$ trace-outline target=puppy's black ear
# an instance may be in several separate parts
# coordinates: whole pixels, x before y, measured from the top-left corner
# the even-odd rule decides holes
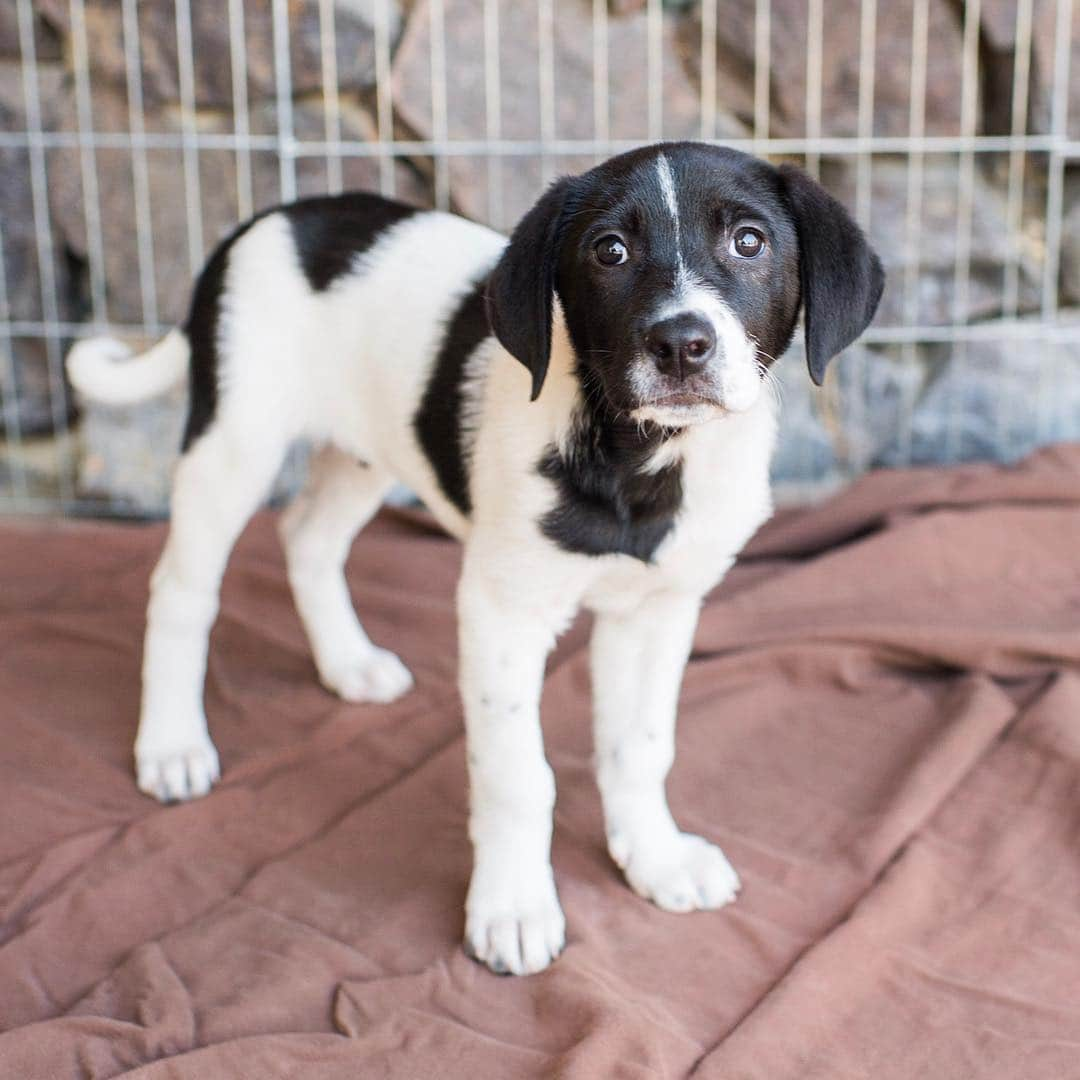
[[[532,373],[531,401],[539,397],[550,359],[553,301],[562,230],[563,213],[575,178],[563,178],[551,186],[538,202],[517,225],[501,258],[490,277],[487,292],[488,315],[492,329],[501,344]]]
[[[810,375],[816,385],[821,386],[829,361],[858,337],[873,318],[884,288],[885,278],[879,258],[870,247],[861,230],[842,205],[800,169],[790,165],[781,165],[779,170],[796,227],[800,246],[800,269],[807,361]]]

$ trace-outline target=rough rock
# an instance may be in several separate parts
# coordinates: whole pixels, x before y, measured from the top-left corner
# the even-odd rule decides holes
[[[469,216],[503,228],[511,226],[535,200],[545,181],[555,175],[592,166],[594,158],[551,158],[544,176],[538,156],[507,157],[491,171],[487,157],[452,156],[448,165],[453,206]],[[597,137],[594,122],[593,37],[592,4],[585,0],[560,2],[553,24],[553,136],[558,139],[588,140]],[[541,97],[539,38],[536,8],[531,4],[502,4],[499,9],[501,93],[498,120],[502,139],[539,140],[542,135],[539,104]],[[483,140],[488,133],[482,0],[446,0],[444,22],[448,63],[453,63],[453,77],[447,85],[447,136],[453,140]],[[608,20],[609,92],[609,136],[615,139],[645,139],[648,135],[647,50],[647,17],[642,10]],[[406,129],[425,139],[435,138],[431,78],[431,14],[428,0],[418,0],[412,11],[394,60],[393,91],[397,114]],[[700,134],[700,96],[696,80],[688,75],[672,19],[664,19],[662,78],[662,127],[664,138],[695,137]],[[502,214],[492,221],[489,185],[492,175],[501,181]],[[717,124],[721,133],[733,135],[743,131],[730,116],[722,116]]]
[[[14,0],[8,0],[0,5],[0,59],[21,59],[18,14],[18,7]],[[62,55],[62,44],[55,30],[39,13],[35,18],[35,57],[39,63],[59,60]]]
[[[381,171],[378,157],[354,155],[340,157],[342,190],[364,190],[380,192],[416,206],[428,208],[434,205],[430,176],[426,176],[410,161],[398,158],[393,161],[388,188],[383,192],[381,185]],[[326,157],[304,156],[296,159],[298,196],[324,194],[330,189],[331,165]],[[342,138],[350,142],[377,143],[378,133],[374,117],[363,107],[343,102],[340,124]],[[294,105],[294,128],[297,138],[302,141],[319,141],[325,136],[325,120],[320,101],[307,100]]]
[[[835,360],[823,390],[812,386],[806,374],[798,344],[773,368],[783,387],[780,433],[772,474],[783,498],[817,496],[867,468],[975,460],[1015,461],[1041,444],[1076,438],[1080,432],[1080,343],[1009,339],[1003,326],[1001,338],[956,346],[924,344],[913,347],[914,363],[907,361],[902,348],[855,345]],[[1080,328],[1080,308],[1062,313],[1063,322]]]
[[[773,464],[773,478],[789,494],[804,497],[820,494],[847,478],[882,460],[889,448],[897,445],[906,419],[908,404],[915,401],[925,378],[922,363],[904,364],[898,349],[855,344],[834,361],[824,388],[815,387],[808,376],[801,342],[795,341],[789,353],[773,369],[782,389],[782,407],[778,445]]]
[[[202,107],[229,107],[233,100],[229,13],[224,2],[190,4],[196,105]],[[137,7],[144,101],[149,105],[180,100],[175,4],[158,0],[142,0]],[[377,0],[336,0],[334,25],[339,88],[344,91],[364,90],[375,83],[374,16]],[[119,0],[88,0],[85,10],[91,76],[96,87],[106,82],[124,88],[126,80],[122,11]],[[292,92],[297,95],[321,90],[323,84],[319,0],[289,0],[288,11]],[[253,102],[271,99],[276,95],[272,0],[246,0],[244,7],[244,34],[249,99]],[[67,33],[71,27],[67,0],[39,0],[39,6],[52,24]],[[400,11],[394,0],[389,1],[391,38],[395,37],[400,27]]]
[[[13,58],[18,59],[21,54],[20,50],[17,11],[16,5],[12,3],[0,5],[0,58],[8,59]]]
[[[102,230],[108,319],[120,323],[143,323],[144,309],[139,270],[138,236],[134,219],[134,185],[130,150],[98,149],[96,162]],[[186,186],[181,150],[153,150],[147,153],[154,260],[154,276],[159,323],[175,323],[185,316],[195,270],[189,258]],[[199,152],[200,201],[204,260],[219,240],[236,225],[239,217],[235,154],[230,150],[204,149]],[[54,221],[65,243],[78,259],[87,261],[88,253],[81,157],[76,148],[57,151],[49,185]],[[278,155],[262,152],[251,155],[255,210],[280,202]],[[95,122],[107,129],[123,128],[127,119],[125,96],[115,90],[99,92],[95,105]],[[303,195],[327,190],[325,159],[304,157],[297,160],[297,191]],[[345,186],[378,188],[378,165],[373,159],[347,158],[341,163]],[[412,169],[400,164],[395,172],[397,196],[418,204],[430,206],[430,194]],[[298,102],[293,116],[298,137],[320,139],[324,128],[321,112],[313,105]],[[180,122],[175,110],[163,109],[148,113],[148,124],[159,130],[180,131]],[[361,129],[363,114],[355,108],[342,117],[343,137],[362,140],[369,131]],[[228,131],[228,113],[203,111],[199,118],[200,132]],[[67,90],[60,124],[64,130],[76,130],[75,106],[71,90]]]
[[[98,148],[95,154],[108,320],[120,323],[142,323],[144,310],[140,279],[138,236],[134,211],[133,154],[128,150]],[[185,314],[194,269],[189,258],[186,187],[182,153],[179,149],[149,150],[146,157],[149,180],[154,279],[159,321],[164,324],[176,322]],[[54,225],[73,255],[85,265],[90,257],[86,220],[87,197],[84,191],[81,154],[76,147],[57,150],[50,176],[49,191]],[[235,155],[228,150],[204,150],[199,153],[199,206],[201,210],[203,255],[237,222]],[[127,124],[127,105],[123,92],[104,87],[94,101],[94,121],[99,130],[123,130]],[[253,155],[252,164],[260,204],[276,197],[268,192],[275,180],[275,164],[267,160],[268,155]],[[151,113],[147,126],[170,132],[180,132],[179,116],[172,110]],[[63,131],[77,131],[74,90],[65,88],[60,126]],[[201,131],[226,131],[224,119],[206,116],[200,123]]]
[[[171,471],[177,457],[186,413],[187,389],[177,388],[165,397],[130,408],[108,408],[84,402],[79,430],[80,453],[77,492],[84,498],[108,498],[117,508],[141,514],[158,515],[167,509]]]
[[[42,322],[44,315],[28,152],[22,148],[0,147],[0,191],[2,198],[3,258],[8,311],[6,316],[17,321]],[[38,434],[52,430],[56,416],[67,416],[67,402],[52,403],[45,341],[39,337],[12,339],[10,353],[18,406],[18,427],[23,435]],[[11,131],[25,129],[21,64],[0,60],[0,130]],[[69,268],[59,235],[54,234],[52,251],[57,287],[57,315],[64,320],[74,317],[77,307],[73,301]],[[43,64],[39,69],[39,83],[47,128],[51,122],[51,105],[59,91],[63,74],[57,66]],[[5,431],[6,410],[0,410],[0,431]],[[7,371],[7,358],[0,356],[0,373]]]
[[[1033,0],[1032,9],[1031,77],[1029,88],[1029,132],[1040,133],[1050,131],[1057,39],[1057,0]],[[1000,71],[1007,90],[1003,95],[1003,103],[1011,99],[1013,64],[1016,52],[1017,0],[981,0],[981,20],[986,56]],[[1068,130],[1072,138],[1080,137],[1080,21],[1074,9],[1071,29],[1069,77],[1067,85]]]
[[[0,435],[18,435],[23,438],[47,434],[66,423],[71,417],[72,405],[65,378],[58,365],[56,376],[64,390],[54,396],[46,341],[40,337],[12,338],[10,345],[11,372],[14,379],[15,419],[9,426],[7,395],[8,389],[7,351],[9,347],[7,341],[0,341],[0,417]]]
[[[822,415],[821,390],[814,387],[809,379],[801,349],[794,348],[773,366],[772,371],[782,390],[778,443],[772,466],[773,484],[781,484],[796,497],[806,492],[831,483],[841,475],[842,468],[839,453]]]
[[[1061,300],[1067,304],[1080,304],[1080,170],[1074,170],[1066,173],[1065,193],[1061,243]]]
[[[955,348],[931,375],[915,406],[907,443],[886,446],[873,464],[922,464],[981,459],[1013,462],[1041,444],[1075,438],[1080,434],[1080,341],[1042,343],[1034,333],[1030,339],[989,341]],[[1063,313],[1062,321],[1080,327],[1080,310]]]
[[[0,147],[0,190],[2,194],[3,232],[7,295],[11,319],[37,321],[43,318],[31,183],[30,158],[27,150],[20,147]],[[24,130],[26,125],[20,64],[0,61],[0,130],[9,131]],[[52,108],[60,91],[63,75],[57,66],[43,65],[39,70],[39,81],[46,129],[51,127],[54,118]],[[63,262],[58,248],[54,253],[54,261]],[[62,307],[62,318],[70,314],[70,309]],[[47,158],[47,169],[52,162]]]
[[[867,465],[976,455],[1011,458],[1044,438],[1080,436],[1080,361],[1075,343],[1052,347],[1037,342],[912,348],[858,345],[839,358],[824,393],[810,387],[797,347],[776,369],[785,387],[785,415],[775,473],[787,489],[821,490]],[[85,422],[84,490],[110,490],[141,511],[160,509],[184,410],[179,397],[121,413],[93,410]],[[451,206],[506,229],[527,209],[548,178],[593,165],[593,156],[479,155],[447,157]],[[108,319],[139,325],[147,313],[141,296],[130,150],[97,150]],[[952,323],[958,180],[956,156],[929,154],[925,158],[916,322]],[[180,150],[150,150],[148,159],[158,319],[164,324],[183,317],[191,287],[183,161]],[[553,9],[554,80],[550,134],[559,139],[594,139],[593,0],[558,0]],[[644,140],[649,134],[647,3],[643,0],[608,0],[609,137]],[[445,0],[448,138],[482,141],[489,135],[484,60],[484,0]],[[78,149],[47,152],[60,319],[90,318],[82,163]],[[507,139],[540,140],[541,83],[536,5],[499,2],[500,136]],[[15,320],[43,320],[27,153],[22,149],[0,148],[0,201],[10,315]],[[1005,229],[1004,155],[977,156],[969,301],[959,317],[970,322],[997,319],[1010,240]],[[433,139],[430,0],[390,0],[396,136]],[[663,0],[662,134],[669,139],[699,135],[700,3]],[[718,136],[746,136],[753,126],[755,3],[717,4]],[[373,141],[373,15],[380,0],[335,0],[343,138]],[[805,0],[771,0],[770,135],[802,136],[805,126],[807,7]],[[836,0],[825,5],[822,135],[856,134],[860,51],[860,0]],[[913,0],[877,4],[874,135],[908,134]],[[175,7],[172,0],[139,0],[138,11],[147,129],[152,132],[180,133]],[[903,290],[908,162],[878,155],[873,162],[870,231],[891,275],[878,324],[907,323]],[[191,3],[199,131],[231,132],[232,77],[227,7],[222,3]],[[118,0],[86,0],[95,130],[128,131],[121,6]],[[980,34],[980,132],[1008,131],[1017,18],[1014,0],[983,0]],[[962,4],[930,3],[926,133],[945,136],[959,131]],[[319,0],[288,0],[295,133],[301,141],[324,138]],[[57,59],[71,56],[69,0],[34,0],[35,35],[46,127],[77,130],[71,75]],[[277,124],[271,0],[244,0],[251,131],[273,134]],[[1045,159],[1031,155],[1019,252],[1021,312],[1038,312],[1045,244]],[[199,155],[203,255],[237,222],[236,158],[230,150],[202,150]],[[44,341],[22,338],[11,343],[23,432],[47,432],[54,422]],[[1030,131],[1048,131],[1056,38],[1057,0],[1034,0]],[[0,2],[0,128],[24,129],[16,4]],[[1069,165],[1061,243],[1061,303],[1080,305],[1080,170]],[[393,165],[393,192],[412,203],[431,205],[434,162],[422,157]],[[277,152],[252,152],[254,207],[279,201]],[[1070,137],[1080,138],[1080,17],[1073,15],[1068,120]],[[822,179],[847,205],[855,205],[854,159],[824,157]],[[321,193],[331,181],[326,159],[303,156],[295,162],[298,193]],[[345,187],[379,188],[380,171],[375,158],[344,157],[340,165]]]
[[[917,253],[919,264],[915,320],[923,325],[953,322],[955,258],[957,249],[958,175],[955,156],[933,155],[926,158],[923,166],[922,211]],[[907,264],[906,227],[908,163],[902,158],[878,157],[873,164],[871,183],[870,237],[885,266],[888,281],[877,318],[878,325],[905,323],[904,269]],[[960,321],[980,320],[1001,315],[1004,268],[1010,249],[1010,238],[1003,224],[1007,220],[1005,191],[980,169],[975,171],[968,303]],[[1037,211],[1045,203],[1029,184],[1028,195],[1034,212],[1025,213],[1019,239],[1019,310],[1031,310],[1039,301],[1045,230]],[[853,163],[835,160],[823,162],[822,181],[846,206],[855,207],[855,168]]]
[[[115,408],[85,402],[79,432],[80,451],[77,490],[81,498],[108,500],[114,510],[141,515],[159,516],[167,511],[172,472],[178,456],[182,432],[187,412],[187,388],[182,385],[160,398],[130,408]],[[291,494],[303,480],[308,450],[298,446],[289,455],[272,488],[271,499],[280,499]]]
[[[805,134],[806,115],[808,6],[805,0],[772,0],[770,24],[770,137],[800,137]],[[861,18],[861,0],[832,0],[824,6],[821,129],[824,136],[857,135]],[[874,100],[874,135],[907,135],[909,130],[913,0],[892,0],[877,4]],[[962,29],[952,4],[936,2],[929,5],[926,106],[926,133],[932,135],[955,134],[959,129]],[[749,126],[754,120],[755,3],[719,4],[716,22],[718,100]],[[679,34],[696,82],[701,54],[700,6],[685,18]]]

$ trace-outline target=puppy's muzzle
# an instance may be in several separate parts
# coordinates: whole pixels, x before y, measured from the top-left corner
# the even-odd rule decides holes
[[[652,359],[661,375],[681,381],[702,372],[716,353],[716,334],[710,322],[697,312],[683,312],[653,324],[644,335],[645,352]]]

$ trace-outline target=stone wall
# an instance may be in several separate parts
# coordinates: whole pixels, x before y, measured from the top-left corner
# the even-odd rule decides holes
[[[46,151],[49,237],[36,233],[28,149],[0,146],[0,196],[8,308],[14,322],[45,321],[38,252],[45,244],[56,281],[55,318],[73,324],[94,318],[94,296],[104,297],[104,317],[120,326],[167,325],[183,316],[194,265],[245,211],[279,201],[278,121],[271,0],[244,0],[244,35],[250,132],[268,141],[241,158],[231,148],[201,149],[198,156],[199,227],[193,241],[187,214],[189,183],[180,146],[146,150],[153,263],[140,275],[133,151],[123,143],[95,151],[103,258],[95,268],[84,184],[85,155],[76,144]],[[971,457],[1013,458],[1043,438],[1080,437],[1080,343],[1046,345],[991,340],[965,345],[856,346],[840,361],[824,393],[811,394],[797,354],[780,364],[787,412],[776,474],[798,490],[820,488],[867,466]],[[486,97],[484,0],[442,0],[447,78],[445,131],[432,109],[432,7],[426,0],[337,0],[333,5],[340,134],[349,143],[370,143],[378,131],[375,15],[386,11],[394,137],[401,140],[539,140],[546,132],[571,140],[598,137],[592,0],[553,0],[554,91],[546,130],[537,7],[529,0],[499,2],[499,108]],[[906,245],[909,161],[903,154],[873,157],[869,230],[889,270],[890,284],[876,325],[991,323],[1004,317],[1006,266],[1015,267],[1017,310],[1037,331],[1048,237],[1046,156],[1027,155],[1018,244],[1007,230],[1008,157],[1004,153],[975,155],[969,288],[957,295],[958,156],[930,153],[923,159],[921,234],[914,253]],[[136,410],[78,412],[78,402],[50,400],[47,351],[41,338],[27,335],[9,343],[18,404],[1,412],[21,429],[35,485],[51,491],[50,455],[33,452],[66,417],[79,422],[78,484],[82,493],[110,495],[139,510],[161,507],[183,395]],[[445,171],[450,208],[505,229],[532,203],[548,175],[589,166],[593,158],[448,156]],[[610,0],[607,138],[645,141],[650,110],[648,17],[643,0]],[[696,137],[701,132],[701,12],[698,2],[666,2],[661,43],[661,121],[664,138]],[[149,135],[180,137],[185,130],[173,0],[139,0],[137,11],[144,124]],[[235,132],[233,66],[226,2],[191,0],[196,131],[207,136]],[[717,138],[753,135],[755,4],[719,0],[716,38]],[[85,0],[93,130],[123,135],[131,125],[122,6],[117,0]],[[769,135],[797,138],[806,134],[807,0],[772,0]],[[860,46],[859,0],[830,0],[824,10],[821,135],[857,135]],[[52,133],[79,131],[69,0],[36,0],[33,6],[43,127]],[[888,137],[909,134],[912,0],[877,4],[873,134]],[[318,0],[288,0],[293,129],[301,144],[327,137],[327,96]],[[925,132],[955,136],[960,125],[963,16],[960,0],[930,0]],[[982,0],[979,34],[979,135],[1009,132],[1016,31],[1016,0]],[[1035,0],[1027,132],[1049,131],[1056,17],[1055,0]],[[0,131],[23,131],[27,125],[15,3],[0,4]],[[1070,325],[1080,301],[1080,162],[1066,171],[1058,301]],[[299,156],[295,164],[300,194],[325,191],[339,168],[345,187],[379,187],[379,162],[365,157]],[[400,157],[388,170],[392,192],[418,205],[433,205],[442,176],[430,155]],[[821,159],[821,180],[851,206],[856,199],[856,159],[840,155]],[[1071,139],[1080,138],[1080,13],[1074,19],[1068,117]],[[903,286],[913,256],[919,267],[911,297]]]

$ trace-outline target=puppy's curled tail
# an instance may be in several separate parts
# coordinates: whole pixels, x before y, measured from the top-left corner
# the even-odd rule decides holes
[[[162,340],[137,357],[130,348],[116,339],[106,336],[90,338],[77,342],[68,353],[66,364],[69,379],[76,390],[87,399],[96,403],[115,406],[134,405],[166,392],[179,382],[188,371],[190,351],[187,336],[178,329],[172,329]]]

